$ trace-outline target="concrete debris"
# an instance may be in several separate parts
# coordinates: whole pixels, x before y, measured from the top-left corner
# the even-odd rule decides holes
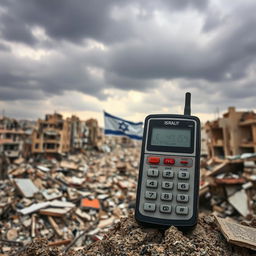
[[[137,169],[133,166],[138,166],[139,158],[139,147],[129,147],[122,149],[118,145],[110,147],[111,151],[106,153],[95,150],[89,150],[85,152],[65,155],[60,159],[46,157],[22,159],[9,163],[7,170],[7,179],[0,181],[0,254],[8,254],[20,252],[24,253],[21,247],[33,243],[37,237],[41,237],[42,247],[47,244],[48,250],[54,250],[58,247],[62,251],[72,244],[72,250],[85,247],[96,241],[102,240],[106,232],[122,217],[127,215],[132,203],[134,204],[136,195],[136,189]],[[77,240],[74,240],[85,231],[87,232]],[[42,255],[40,248],[38,253],[30,255]]]
[[[256,214],[256,201],[254,197],[256,190],[256,178],[254,181],[251,167],[254,167],[250,160],[250,166],[247,161],[246,167],[244,167],[244,161],[234,162],[234,160],[224,160],[223,163],[216,162],[214,158],[209,163],[211,164],[201,168],[201,179],[200,192],[199,192],[201,204],[209,210],[218,212],[222,214],[222,217],[233,216],[241,219],[242,217],[247,218],[252,215]],[[255,157],[254,161],[256,161]]]
[[[228,202],[229,201],[231,205],[233,205],[236,210],[243,216],[246,217],[249,213],[248,204],[248,200],[246,192],[242,189],[243,190],[238,191],[228,198]]]
[[[254,115],[254,121],[250,119],[251,113],[236,112],[234,108],[230,108],[223,118],[206,124],[205,131],[209,138],[202,140],[208,150],[208,159],[206,152],[202,153],[200,190],[200,216],[198,224],[194,230],[183,232],[174,227],[164,230],[141,227],[134,219],[132,210],[135,206],[140,150],[140,143],[121,137],[105,137],[103,143],[102,132],[94,118],[84,122],[74,116],[65,119],[59,114],[46,115],[44,120],[39,119],[29,135],[13,120],[0,118],[0,255],[30,256],[35,255],[70,255],[74,256],[87,255],[217,255],[225,256],[235,255],[253,255],[255,248],[256,212],[256,159],[255,148],[256,124]]]
[[[50,244],[47,240],[40,238],[25,246],[17,256],[43,255],[62,256],[100,256],[102,255],[107,256],[134,255],[132,256],[147,255],[168,255],[179,256],[183,255],[192,256],[204,255],[215,256],[244,256],[253,255],[250,250],[243,247],[229,244],[221,233],[214,217],[210,215],[201,214],[198,224],[195,229],[188,232],[183,232],[172,226],[166,230],[161,230],[141,227],[134,219],[133,211],[127,217],[123,218],[117,223],[102,237],[94,235],[90,232],[89,234],[94,237],[94,243],[74,249],[75,248],[62,251],[60,247],[56,248],[49,247]],[[73,241],[78,241],[81,236],[85,236],[83,232]]]
[[[18,189],[24,197],[32,198],[33,197],[35,193],[39,192],[39,190],[38,189],[30,179],[14,179],[14,182]]]

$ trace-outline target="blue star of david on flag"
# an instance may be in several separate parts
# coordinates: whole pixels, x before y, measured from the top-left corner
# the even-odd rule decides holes
[[[128,128],[128,124],[123,121],[119,123],[119,129],[124,132],[128,131],[129,129]]]
[[[106,112],[104,112],[104,117],[105,127],[104,131],[106,135],[126,136],[133,139],[142,140],[143,129],[142,126],[143,122],[132,122],[112,115]]]

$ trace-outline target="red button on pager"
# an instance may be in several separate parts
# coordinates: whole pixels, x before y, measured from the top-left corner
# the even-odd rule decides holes
[[[165,158],[164,160],[164,164],[171,165],[175,164],[175,159],[169,158]]]
[[[182,164],[188,164],[188,161],[187,160],[183,160],[179,162]]]
[[[156,164],[160,163],[160,158],[158,157],[149,157],[148,160],[148,162],[152,164]]]

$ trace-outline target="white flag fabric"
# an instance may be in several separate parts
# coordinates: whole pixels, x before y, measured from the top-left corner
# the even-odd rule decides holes
[[[143,133],[142,122],[134,122],[128,121],[118,117],[112,115],[106,112],[104,112],[104,117],[105,127],[104,132],[105,130],[105,134],[109,135],[126,136],[133,139],[142,140]]]

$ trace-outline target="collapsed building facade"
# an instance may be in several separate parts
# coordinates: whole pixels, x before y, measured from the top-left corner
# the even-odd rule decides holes
[[[97,120],[93,119],[90,119],[86,121],[81,121],[78,117],[73,115],[69,118],[64,119],[62,115],[57,113],[52,114],[47,114],[44,120],[39,119],[34,130],[32,134],[32,154],[40,154],[44,153],[49,154],[64,154],[69,152],[73,152],[85,149],[89,146],[97,146],[98,141],[103,138],[99,135],[100,131]]]
[[[211,159],[213,157],[223,159],[228,156],[240,155],[244,153],[256,153],[256,113],[252,112],[238,111],[233,107],[229,107],[227,112],[223,114],[223,117],[213,121],[208,121],[205,125],[205,129],[208,139],[207,143],[208,145],[208,155]]]
[[[32,153],[57,153],[57,154],[69,152],[70,148],[70,134],[71,128],[70,124],[67,120],[63,119],[62,115],[55,113],[53,114],[47,114],[44,120],[39,119],[34,130],[32,134]]]
[[[88,147],[92,147],[96,148],[102,144],[103,136],[103,130],[98,126],[98,122],[94,119],[90,119],[86,121],[82,121],[79,117],[73,115],[65,119],[61,114],[56,113],[52,114],[46,114],[44,119],[39,119],[35,122],[33,121],[23,120],[19,121],[4,116],[0,118],[0,155],[3,155],[12,161],[20,157],[29,158],[31,154],[34,155],[55,155],[66,154],[72,152],[80,152],[87,149]]]
[[[11,158],[15,158],[19,157],[23,150],[23,146],[25,135],[25,133],[21,128],[18,122],[14,119],[13,119],[6,117],[2,117],[0,120],[0,153],[4,152],[7,157],[13,159]]]

